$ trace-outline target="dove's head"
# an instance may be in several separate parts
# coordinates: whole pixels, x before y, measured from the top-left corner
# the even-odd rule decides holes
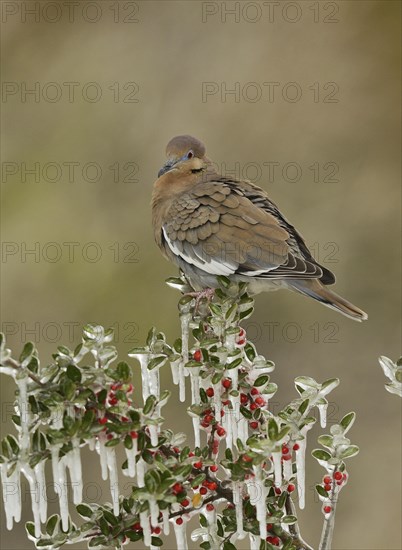
[[[193,172],[191,173],[199,172],[203,170],[208,160],[205,156],[205,147],[203,143],[194,137],[187,135],[181,135],[171,139],[167,145],[166,150],[167,161],[158,173],[158,177],[173,169],[177,169],[179,168],[183,171]]]

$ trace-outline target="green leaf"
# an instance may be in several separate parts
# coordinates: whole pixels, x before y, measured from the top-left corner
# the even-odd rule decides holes
[[[154,536],[152,536],[151,539],[151,545],[154,546],[159,547],[163,545],[163,542],[161,538]]]
[[[237,550],[235,545],[230,542],[231,541],[226,541],[223,546],[223,550]]]
[[[53,540],[48,538],[42,538],[36,542],[36,546],[37,548],[44,547],[52,547],[53,545]]]
[[[282,518],[281,519],[281,523],[290,524],[295,524],[297,521],[297,517],[292,515],[287,515]]]
[[[298,408],[298,411],[301,413],[299,414],[304,414],[308,407],[309,403],[309,399],[305,399],[300,405]]]
[[[85,504],[78,504],[76,507],[77,512],[83,517],[91,518],[93,513],[92,509],[87,505]]]
[[[166,362],[167,357],[163,355],[162,355],[154,358],[149,361],[148,366],[147,365],[148,370],[151,370],[159,366],[160,366]]]
[[[60,518],[61,517],[56,514],[54,514],[47,520],[46,525],[46,533],[50,536],[52,536],[54,534],[58,521],[59,523]]]
[[[356,413],[354,412],[350,412],[344,416],[340,422],[340,424],[344,429],[345,433],[351,428],[354,422],[356,417]]]
[[[26,522],[25,527],[28,534],[28,536],[29,536],[36,539],[35,532],[35,524],[32,522]]]
[[[352,445],[348,446],[338,455],[341,459],[353,457],[359,453],[359,447],[355,445]]]
[[[276,441],[278,437],[278,427],[276,421],[272,418],[271,417],[268,421],[268,433],[269,439],[273,440],[271,441]]]
[[[152,411],[153,408],[156,403],[156,397],[153,395],[149,395],[147,399],[143,408],[143,414],[147,415],[148,414]]]
[[[320,449],[316,449],[312,451],[312,456],[318,460],[328,461],[331,457],[331,454],[328,452],[324,450]]]
[[[226,364],[226,368],[228,369],[232,369],[237,367],[242,364],[243,359],[241,358],[243,357],[240,357],[231,362]]]
[[[105,447],[112,447],[116,446],[120,443],[120,439],[118,438],[114,438],[109,440],[105,443]]]
[[[322,485],[316,484],[315,488],[317,492],[320,496],[324,498],[328,498],[328,493],[324,488]]]
[[[33,354],[35,350],[34,344],[31,342],[27,342],[24,346],[19,358],[20,363],[22,363],[26,362],[26,364],[28,364],[30,359]]]
[[[199,516],[199,521],[201,526],[205,528],[208,526],[208,523],[206,518],[205,515],[201,514]]]
[[[191,482],[191,486],[194,487],[201,485],[201,483],[205,480],[206,476],[205,474],[198,474]]]
[[[68,364],[66,372],[68,378],[72,381],[76,383],[80,383],[82,377],[81,372],[79,368],[72,364]]]
[[[322,435],[318,437],[318,442],[325,447],[330,448],[330,450],[333,446],[333,437],[328,435]]]
[[[264,385],[268,383],[269,379],[269,376],[265,374],[261,374],[263,375],[258,376],[254,383],[254,387],[259,387]]]

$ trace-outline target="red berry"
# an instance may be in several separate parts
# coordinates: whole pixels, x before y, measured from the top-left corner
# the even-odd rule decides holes
[[[181,506],[186,507],[190,504],[190,503],[189,499],[185,498],[187,499],[184,499],[180,502]]]
[[[214,505],[212,503],[208,503],[206,507],[207,511],[212,512],[214,509]]]
[[[259,394],[259,390],[255,387],[253,387],[250,392],[252,396],[253,395],[254,397],[254,395],[258,395]]]
[[[222,403],[222,405],[227,406],[230,404],[230,400],[223,400]]]
[[[282,454],[285,455],[289,454],[289,447],[288,447],[284,445],[282,447]]]
[[[286,461],[293,459],[291,458],[293,457],[289,454],[285,455],[283,455],[282,458],[285,462]]]
[[[173,492],[176,494],[181,493],[183,490],[183,486],[179,483],[175,483],[172,488]]]
[[[119,389],[122,385],[121,383],[114,383],[113,385],[112,383],[111,389],[114,391]]]
[[[341,481],[338,481],[335,483],[339,486],[343,484],[343,480],[339,480]]]
[[[107,423],[107,418],[105,417],[101,418],[98,419],[99,424],[103,425]]]
[[[239,339],[236,341],[237,345],[241,345],[240,346],[245,344],[246,340],[244,339]]]
[[[332,509],[331,506],[325,506],[324,508],[324,512],[327,514],[331,512]]]
[[[276,495],[281,495],[282,492],[280,488],[279,487],[275,487],[275,489],[274,490]]]
[[[225,411],[222,409],[221,408],[220,415],[222,418],[225,414]]]
[[[290,493],[294,491],[295,489],[295,485],[293,484],[289,484],[287,488],[287,491]]]
[[[207,486],[211,491],[215,491],[217,488],[217,483],[215,482],[208,482]]]
[[[259,406],[264,406],[266,403],[264,398],[260,396],[259,395],[256,399],[255,397],[255,403]]]
[[[267,530],[269,531],[273,528],[273,524],[268,523],[266,526]]]
[[[255,403],[251,403],[250,406],[250,410],[253,411],[257,409],[258,407],[259,406]]]
[[[199,349],[195,351],[193,355],[194,360],[198,362],[201,362],[202,358],[202,356],[201,349],[200,351]]]
[[[108,401],[111,406],[113,406],[117,404],[118,403],[118,399],[115,397],[110,397]]]
[[[130,435],[132,439],[137,439],[138,437],[138,435],[137,431],[132,431],[131,430]]]
[[[296,451],[300,449],[300,447],[298,443],[295,443],[293,446],[293,450]]]
[[[201,469],[203,464],[202,461],[198,461],[193,464],[194,468],[199,469]]]
[[[230,388],[232,383],[231,379],[227,378],[226,378],[224,379],[223,379],[221,383],[222,383],[222,385],[225,389],[229,389]]]
[[[252,461],[253,460],[252,457],[248,456],[250,455],[244,454],[242,458],[244,462],[248,462],[247,463]]]
[[[324,488],[327,492],[331,491],[332,486],[329,484],[324,484]]]
[[[324,476],[323,480],[324,484],[331,484],[331,480],[332,481],[330,476],[326,475],[328,476]]]
[[[190,457],[194,457],[195,456],[194,452],[190,452],[188,456]]]
[[[334,479],[337,481],[339,481],[343,479],[343,476],[341,472],[340,471],[336,471],[334,474]]]
[[[255,429],[257,429],[259,425],[260,424],[256,421],[252,421],[254,422],[250,422],[250,428]]]
[[[241,392],[240,397],[241,404],[245,405],[248,401],[248,398],[246,394],[242,393]]]
[[[209,468],[210,471],[215,472],[218,470],[218,466],[216,465],[211,465]]]
[[[268,536],[266,539],[266,541],[272,544],[272,545],[279,546],[280,542],[280,539],[278,537],[274,536]]]
[[[223,427],[219,426],[221,427],[218,427],[217,431],[217,435],[220,437],[222,437],[226,435],[226,431]]]
[[[214,416],[210,414],[206,414],[208,415],[205,415],[203,421],[208,424],[209,424],[214,421]]]
[[[176,519],[176,524],[178,525],[182,525],[183,523],[183,519],[180,517]]]
[[[206,391],[206,395],[211,398],[212,397],[214,396],[214,389],[212,387],[208,387]]]
[[[205,487],[201,487],[199,491],[200,494],[202,495],[206,495],[208,491],[209,490]]]
[[[154,527],[152,530],[153,533],[157,535],[159,535],[161,532],[161,528],[159,527]]]
[[[142,528],[140,522],[136,522],[136,523],[132,525],[132,530],[136,530],[137,531],[142,530]]]

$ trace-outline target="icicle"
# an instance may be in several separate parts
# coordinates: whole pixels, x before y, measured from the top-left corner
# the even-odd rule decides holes
[[[223,409],[225,414],[224,414],[223,418],[225,422],[223,427],[224,427],[226,431],[226,435],[225,439],[226,441],[226,447],[232,449],[233,440],[232,435],[232,429],[233,411],[229,410],[229,409],[226,405]]]
[[[203,514],[206,518],[208,526],[207,528],[209,536],[209,540],[211,544],[211,550],[220,550],[219,538],[218,540],[217,530],[216,513],[215,508],[210,511],[204,506]]]
[[[311,428],[313,424],[306,424],[301,430],[301,434],[305,438],[298,440],[299,448],[296,453],[297,481],[298,492],[299,500],[299,505],[300,509],[303,509],[305,505],[305,457],[307,441],[307,433]]]
[[[30,466],[26,464],[21,466],[21,471],[26,478],[29,484],[30,491],[31,497],[31,503],[34,522],[35,528],[35,536],[40,538],[41,534],[41,529],[40,506],[40,496],[38,492],[39,487],[38,486],[34,472]]]
[[[200,397],[200,380],[199,373],[200,369],[196,367],[192,367],[190,370],[191,392],[191,403],[194,405],[199,403]],[[194,429],[195,447],[200,447],[200,419],[198,416],[192,418],[193,428]]]
[[[19,467],[17,466],[12,474],[7,478],[7,464],[3,463],[0,466],[4,508],[6,516],[6,525],[8,530],[12,530],[13,526],[13,521],[19,522],[21,518],[21,498],[20,475]]]
[[[146,465],[145,461],[144,461],[141,456],[139,460],[137,463],[137,483],[138,487],[144,487],[145,483],[144,481]]]
[[[233,498],[235,506],[236,518],[237,529],[236,530],[237,538],[242,539],[246,536],[243,527],[243,501],[242,496],[243,482],[232,482],[233,490]]]
[[[158,445],[158,426],[153,424],[149,424],[148,427],[151,441],[151,445],[155,447],[156,446]]]
[[[149,390],[149,372],[148,368],[149,356],[148,354],[136,354],[135,356],[140,363],[141,368],[142,386],[142,392],[144,404],[150,393]]]
[[[186,527],[186,522],[185,519],[181,525],[178,525],[175,520],[173,524],[174,526],[174,530],[176,538],[176,546],[177,550],[188,550],[187,538]]]
[[[107,460],[107,466],[109,471],[110,487],[113,505],[113,512],[117,517],[119,514],[119,495],[118,476],[118,472],[116,460],[115,449],[111,447],[105,447]]]
[[[151,544],[151,529],[148,512],[146,511],[145,511],[140,513],[140,523],[143,530],[144,544],[146,546],[150,546]]]
[[[38,488],[39,502],[39,507],[40,519],[42,523],[45,523],[47,519],[47,498],[46,491],[45,468],[45,462],[46,461],[42,460],[34,467],[34,471]]]
[[[82,502],[83,485],[82,476],[81,456],[80,453],[79,442],[75,437],[72,441],[73,448],[71,452],[66,455],[66,463],[69,469],[73,490],[73,501],[75,505],[76,505]]]
[[[283,475],[285,479],[285,480],[289,480],[293,475],[292,464],[292,460],[284,460],[283,463]]]
[[[179,398],[181,402],[185,402],[185,370],[184,365],[187,363],[189,350],[188,348],[189,332],[189,325],[191,318],[191,313],[183,313],[180,315],[182,338],[182,352],[181,354],[182,358],[179,365]]]
[[[25,376],[22,378],[15,377],[15,380],[18,386],[19,391],[18,400],[18,408],[19,408],[21,424],[20,429],[20,446],[22,455],[25,460],[25,454],[28,452],[30,443],[29,432],[29,422],[30,420],[28,395],[27,390],[28,377]]]
[[[257,520],[259,521],[260,533],[260,539],[265,540],[267,536],[266,519],[266,499],[267,491],[262,476],[261,465],[257,466],[253,466],[253,470],[255,474],[254,480],[256,491],[256,500],[255,498],[256,514]]]
[[[67,485],[65,467],[65,457],[59,458],[59,446],[54,446],[51,450],[54,489],[59,498],[60,514],[62,522],[62,527],[65,532],[68,528],[68,519],[69,515],[68,508],[68,502]]]
[[[103,480],[107,480],[108,478],[107,459],[106,451],[104,434],[100,433],[98,437],[97,446],[96,444],[98,455],[99,453],[101,468],[101,475]]]
[[[148,370],[149,393],[155,395],[158,399],[159,401],[160,393],[160,384],[159,369],[160,368],[156,367],[154,369]]]
[[[282,455],[281,451],[276,451],[272,453],[272,458],[274,469],[275,486],[277,487],[281,487],[282,483],[282,466],[281,461]]]
[[[169,535],[170,531],[169,516],[169,509],[167,508],[163,510],[162,511],[163,531],[164,535]]]
[[[179,367],[181,360],[181,358],[171,362],[171,368],[173,383],[176,385],[180,384],[179,383]]]
[[[93,451],[96,449],[96,438],[94,437],[92,438],[88,441],[88,445],[90,450]]]
[[[319,411],[320,420],[320,424],[322,428],[325,428],[327,423],[327,413],[328,403],[324,403],[326,404],[317,404],[317,407]]]
[[[155,498],[150,496],[149,501],[150,510],[151,526],[153,527],[157,527],[159,523],[159,507]]]
[[[137,438],[132,439],[133,445],[132,449],[129,449],[125,448],[125,449],[127,460],[128,465],[127,472],[130,477],[135,477],[136,471],[136,457],[138,453],[138,442]]]

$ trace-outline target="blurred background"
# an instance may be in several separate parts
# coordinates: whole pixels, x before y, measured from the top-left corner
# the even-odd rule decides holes
[[[399,39],[400,5],[397,1],[347,1],[342,2],[201,2],[195,1],[95,2],[2,2],[2,12],[2,290],[1,322],[9,344],[16,357],[27,339],[36,341],[43,362],[49,361],[56,346],[79,343],[82,326],[90,321],[114,327],[121,360],[131,347],[142,344],[151,325],[165,332],[170,343],[180,334],[177,312],[178,293],[165,285],[164,280],[178,271],[163,259],[153,240],[150,211],[151,186],[163,162],[165,145],[172,136],[187,132],[206,142],[207,153],[224,173],[247,178],[262,186],[304,236],[317,259],[337,275],[337,291],[369,313],[369,321],[358,324],[308,299],[287,291],[257,296],[255,315],[244,324],[260,353],[278,365],[271,378],[280,388],[272,406],[280,408],[296,395],[292,379],[303,373],[320,381],[338,376],[342,383],[330,397],[329,423],[339,421],[345,413],[355,409],[358,418],[350,436],[362,452],[349,462],[350,482],[341,494],[333,549],[401,549],[400,432],[401,408],[398,398],[386,392],[377,356],[385,354],[396,361],[400,353],[399,187],[400,119]],[[324,473],[311,458],[307,465],[307,506],[300,516],[303,537],[317,547],[323,518],[312,488]],[[98,488],[87,493],[88,501],[110,501],[108,488],[101,483],[98,458],[89,452],[85,456],[84,480]],[[165,412],[166,426],[193,434],[168,372],[162,383],[174,392]],[[22,523],[8,533],[2,509],[1,548],[32,549]],[[3,378],[1,386],[3,436],[9,431],[13,383]],[[26,487],[23,521],[31,520],[30,498]],[[310,451],[321,430],[317,427],[310,433]],[[176,548],[173,537],[164,547]],[[50,511],[58,512],[55,498]]]

